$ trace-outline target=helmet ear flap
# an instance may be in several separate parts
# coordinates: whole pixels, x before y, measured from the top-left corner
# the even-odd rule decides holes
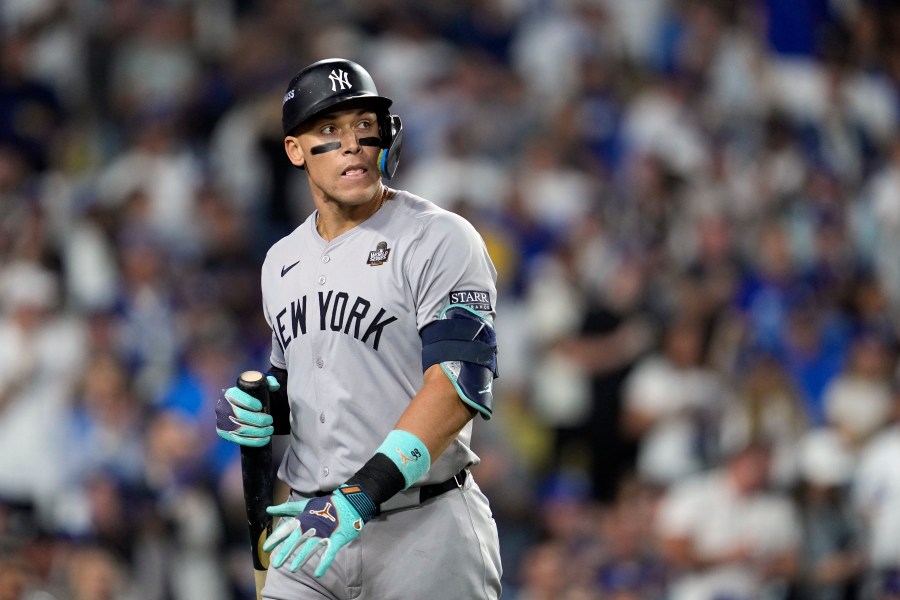
[[[402,122],[399,116],[387,114],[381,119],[379,119],[381,143],[382,147],[378,159],[378,163],[379,169],[384,178],[390,180],[395,173],[398,165],[402,146],[403,133],[402,128]]]

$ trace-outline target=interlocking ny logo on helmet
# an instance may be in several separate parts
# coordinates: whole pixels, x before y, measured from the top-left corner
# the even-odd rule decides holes
[[[295,133],[300,125],[329,110],[339,110],[339,105],[353,101],[362,101],[371,106],[378,118],[381,152],[378,159],[379,168],[385,178],[390,179],[394,174],[398,163],[402,141],[402,124],[399,117],[388,112],[393,100],[380,95],[370,74],[357,63],[342,58],[333,58],[319,61],[306,67],[296,74],[289,84],[283,99],[282,112],[282,124],[285,137]]]
[[[329,79],[332,81],[332,91],[337,91],[337,86],[340,86],[341,90],[353,88],[349,81],[349,77],[348,73],[338,68],[337,73],[332,69]]]

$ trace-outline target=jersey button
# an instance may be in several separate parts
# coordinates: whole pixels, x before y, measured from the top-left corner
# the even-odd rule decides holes
[[[320,357],[318,358],[316,358],[315,365],[320,369],[324,367],[324,360]]]
[[[321,285],[325,283],[326,281],[326,277],[324,276],[319,276],[318,281],[319,284]]]
[[[329,475],[330,471],[328,467],[324,467],[321,472],[322,474],[322,475],[327,477]]]
[[[320,413],[319,417],[320,423],[325,423],[325,416],[324,412],[322,413]]]
[[[323,263],[327,263],[330,262],[330,256],[328,255],[323,255],[321,260],[322,260]]]

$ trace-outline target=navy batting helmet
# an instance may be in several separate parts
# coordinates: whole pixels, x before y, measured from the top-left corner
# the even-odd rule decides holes
[[[282,114],[283,135],[291,135],[300,125],[329,110],[339,110],[342,104],[363,101],[372,106],[378,118],[381,151],[378,162],[382,175],[388,179],[392,177],[398,164],[402,137],[402,124],[398,116],[390,114],[391,99],[379,95],[373,79],[363,67],[349,60],[338,58],[331,58],[316,62],[302,69],[290,82],[283,99]]]

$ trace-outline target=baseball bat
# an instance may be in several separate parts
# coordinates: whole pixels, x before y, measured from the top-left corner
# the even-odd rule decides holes
[[[269,563],[269,554],[262,549],[263,544],[272,530],[273,519],[265,510],[273,501],[274,480],[272,466],[272,443],[258,448],[241,446],[241,460],[243,489],[250,536],[251,550],[257,599],[262,600],[262,589],[266,579],[266,574]],[[269,411],[268,383],[264,374],[258,371],[245,371],[238,378],[237,387],[258,399],[262,403],[264,413]]]

